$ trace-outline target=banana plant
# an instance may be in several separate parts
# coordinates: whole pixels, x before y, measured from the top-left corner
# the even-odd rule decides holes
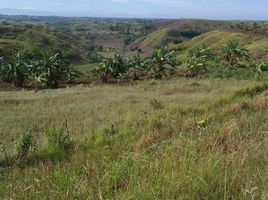
[[[264,71],[268,71],[268,63],[267,63],[263,61],[255,61],[257,60],[253,61],[252,65],[250,66],[254,67],[254,70],[256,74],[256,78],[258,81],[262,79],[262,75]]]
[[[116,78],[121,74],[125,74],[127,72],[128,68],[128,64],[126,60],[124,58],[123,54],[119,53],[116,53],[113,58],[110,58],[111,66],[110,66],[113,70],[112,75],[114,75],[112,76]]]
[[[204,46],[199,46],[195,47],[190,51],[189,52],[186,58],[183,62],[182,66],[184,67],[186,71],[184,75],[184,76],[189,78],[197,76],[200,72],[202,72],[207,71],[209,64],[210,61],[213,60],[213,55],[211,49],[203,45]]]
[[[7,79],[12,81],[15,87],[20,87],[22,88],[24,86],[25,82],[26,81],[29,74],[29,70],[28,65],[23,57],[22,57],[20,53],[18,53],[14,55],[15,56],[11,59],[12,60],[3,65],[5,66],[3,71],[4,75]]]
[[[47,79],[46,79],[44,74],[38,74],[40,75],[34,74],[33,74],[29,77],[31,81],[31,85],[34,85],[35,89],[35,91],[38,91],[38,85],[43,83],[47,81]]]
[[[161,79],[165,76],[167,76],[168,71],[173,71],[176,67],[178,63],[178,62],[176,58],[176,52],[174,51],[168,51],[163,47],[159,49],[147,60],[148,69],[151,76],[155,79]]]
[[[129,61],[129,64],[128,77],[130,77],[134,80],[139,80],[139,78],[146,75],[147,74],[146,65],[146,61],[142,59],[141,60],[140,54],[137,54],[133,59]]]
[[[108,77],[113,74],[113,60],[111,59],[103,59],[101,63],[100,62],[99,66],[94,69],[93,70],[93,74],[101,79],[103,83],[107,83],[108,81]]]
[[[46,81],[47,88],[48,87],[54,89],[54,88],[58,88],[59,82],[59,81],[63,80],[67,80],[70,75],[73,71],[68,62],[66,61],[61,53],[57,53],[53,55],[52,56],[45,53],[43,60],[41,60],[40,64],[40,68],[43,75],[44,73],[44,78]]]
[[[249,61],[250,58],[248,49],[242,47],[238,41],[229,41],[225,46],[224,44],[221,50],[222,54],[222,55],[227,64],[227,65],[237,67],[240,65],[240,62],[245,61]]]

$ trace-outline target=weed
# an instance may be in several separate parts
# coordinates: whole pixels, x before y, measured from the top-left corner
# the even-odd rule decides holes
[[[156,99],[152,99],[151,101],[150,99],[150,105],[153,109],[158,110],[160,110],[164,108],[164,106],[161,101]]]
[[[52,148],[60,149],[65,150],[69,150],[73,148],[74,147],[74,143],[71,139],[69,134],[65,132],[64,128],[57,128],[53,127],[53,128],[48,129],[45,131],[46,139],[47,137],[48,146]]]
[[[17,147],[17,162],[20,163],[26,160],[30,152],[33,148],[35,143],[33,136],[30,132],[29,132],[23,134],[18,142]]]

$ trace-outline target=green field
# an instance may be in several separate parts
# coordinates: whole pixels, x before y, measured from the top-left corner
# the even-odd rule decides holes
[[[11,167],[0,167],[0,199],[168,199],[268,199],[268,145],[267,136],[268,86],[264,82],[209,79],[195,79],[189,80],[181,78],[163,81],[148,81],[130,86],[109,85],[84,87],[78,86],[69,89],[49,90],[43,90],[36,93],[31,91],[11,92],[0,92],[0,108],[1,112],[0,133],[2,147],[1,162],[6,158],[16,154],[16,145],[23,133],[30,132],[36,141],[35,148],[31,149],[24,161]],[[74,146],[71,150],[57,148],[53,150],[46,148],[50,145],[45,133],[52,132],[56,134],[62,132],[70,136]]]

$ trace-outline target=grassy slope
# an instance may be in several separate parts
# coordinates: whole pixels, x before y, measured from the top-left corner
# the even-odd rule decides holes
[[[245,34],[246,33],[233,32],[221,30],[213,30],[215,31],[208,32],[196,37],[189,41],[187,41],[182,44],[178,45],[170,45],[171,48],[174,48],[180,46],[186,49],[187,49],[187,51],[195,46],[199,46],[204,44],[211,48],[215,50],[218,50],[225,44],[230,40],[237,40],[239,41],[247,47],[250,51],[250,53],[253,57],[258,58],[267,58],[267,53],[264,52],[265,47],[268,47],[268,38],[264,36],[260,36]]]
[[[268,103],[267,92],[255,93],[256,89],[236,93],[245,88],[254,88],[258,83],[252,81],[198,80],[176,79],[178,80],[146,82],[132,86],[96,86],[88,88],[80,87],[64,90],[46,90],[35,93],[26,91],[20,92],[0,92],[0,108],[1,112],[0,129],[1,140],[5,144],[5,148],[13,147],[14,142],[24,131],[31,130],[41,143],[46,143],[43,139],[45,128],[62,126],[67,118],[69,132],[77,144],[74,153],[68,160],[51,162],[45,161],[21,168],[17,167],[13,169],[1,169],[0,198],[27,199],[47,198],[78,199],[268,199],[268,162],[267,119]],[[103,133],[114,124],[116,135],[109,138]],[[159,99],[163,108],[154,103],[150,103],[152,99]],[[196,123],[200,120],[205,120],[206,124],[202,128]]]
[[[191,29],[198,30],[202,32],[204,32],[215,29],[224,27],[228,22],[221,21],[199,20],[192,20],[186,19],[188,20],[171,20],[157,23],[157,30],[151,33],[144,37],[137,40],[128,46],[132,48],[134,47],[138,47],[145,50],[150,51],[162,45],[164,40],[168,37],[168,32],[171,30],[186,30]]]
[[[138,45],[139,47],[139,48],[148,50],[159,47],[159,45],[161,45],[167,34],[169,30],[170,29],[164,28],[159,30],[158,30],[144,37],[139,39],[132,44],[130,45]]]

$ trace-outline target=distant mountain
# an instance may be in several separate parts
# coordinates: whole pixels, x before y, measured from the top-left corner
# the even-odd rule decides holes
[[[1,8],[0,10],[0,14],[5,15],[22,15],[39,16],[49,16],[56,15],[55,13],[44,11],[29,9],[24,9],[8,8]]]

